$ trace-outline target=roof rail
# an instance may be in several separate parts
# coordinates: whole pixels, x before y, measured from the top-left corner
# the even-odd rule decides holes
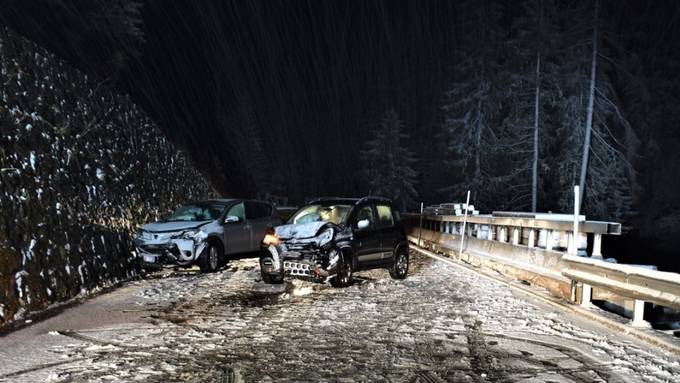
[[[367,197],[360,198],[357,202],[357,204],[365,202],[382,202],[392,204],[392,200],[389,199],[384,197],[376,196],[365,196]]]

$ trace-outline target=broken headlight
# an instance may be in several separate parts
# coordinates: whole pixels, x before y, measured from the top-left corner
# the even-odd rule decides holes
[[[147,240],[152,238],[152,235],[142,229],[138,229],[136,233],[136,238],[144,240]]]
[[[179,238],[184,239],[194,239],[194,238],[198,232],[197,230],[185,230],[179,237]]]
[[[333,230],[332,228],[328,228],[322,232],[317,237],[317,246],[322,247],[329,243],[333,238]]]

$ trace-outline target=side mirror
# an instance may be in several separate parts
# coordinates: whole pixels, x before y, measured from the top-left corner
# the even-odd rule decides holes
[[[235,223],[240,221],[240,218],[237,216],[226,216],[224,220],[224,224]]]
[[[370,226],[370,222],[368,219],[364,219],[357,222],[356,226],[358,230],[363,230],[369,227]]]

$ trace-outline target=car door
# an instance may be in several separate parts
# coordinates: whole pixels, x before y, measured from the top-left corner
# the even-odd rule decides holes
[[[381,250],[382,255],[381,259],[387,262],[392,260],[394,248],[399,238],[399,228],[396,224],[391,206],[384,204],[377,204],[376,207],[378,230],[380,234]]]
[[[246,218],[245,210],[245,206],[243,202],[232,205],[227,211],[225,217],[238,217],[238,221],[234,222],[224,222],[224,232],[225,254],[236,254],[250,251],[252,240],[252,229],[250,224]]]
[[[368,204],[357,208],[359,209],[353,220],[352,225],[354,240],[354,252],[356,256],[357,264],[358,268],[370,268],[373,264],[381,262],[382,254],[380,244],[380,236],[377,227],[375,210],[373,205]],[[369,220],[369,227],[361,228],[358,227],[358,223],[363,220]]]
[[[272,227],[271,216],[271,209],[269,205],[265,203],[257,201],[246,201],[245,204],[246,219],[251,226],[252,234],[250,245],[250,251],[259,251],[267,229]]]

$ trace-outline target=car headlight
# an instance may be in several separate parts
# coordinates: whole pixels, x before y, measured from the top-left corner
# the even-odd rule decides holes
[[[198,232],[197,230],[186,230],[188,231],[184,231],[180,236],[180,238],[185,239],[194,239],[194,238]]]
[[[332,240],[333,236],[333,229],[331,228],[327,228],[327,229],[317,236],[317,245],[320,247],[324,246],[330,242]]]
[[[272,245],[277,245],[280,243],[280,239],[274,234],[267,233],[264,238],[263,240],[263,244],[267,246]]]

